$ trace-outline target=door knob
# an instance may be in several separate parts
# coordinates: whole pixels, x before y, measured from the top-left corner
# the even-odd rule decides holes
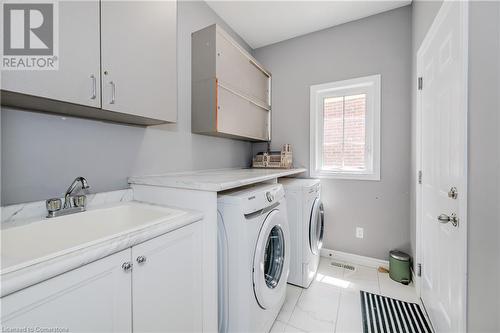
[[[443,214],[439,215],[437,218],[439,222],[445,224],[451,222],[454,227],[456,227],[458,226],[458,222],[459,220],[455,213],[453,213],[449,216],[445,214]]]

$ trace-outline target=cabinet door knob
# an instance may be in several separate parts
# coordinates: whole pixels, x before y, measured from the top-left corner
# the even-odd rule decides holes
[[[124,271],[128,271],[132,269],[132,263],[130,262],[125,262],[122,264],[122,268]]]
[[[141,264],[145,262],[146,262],[146,257],[144,256],[138,256],[136,259],[137,263]]]

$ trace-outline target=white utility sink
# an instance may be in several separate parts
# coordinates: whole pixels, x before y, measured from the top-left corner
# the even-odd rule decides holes
[[[29,224],[5,229],[1,231],[1,269],[2,273],[15,270],[18,265],[26,266],[63,255],[131,233],[158,224],[176,220],[176,218],[188,213],[185,211],[159,206],[136,202],[123,202],[104,206],[79,213],[37,221]]]

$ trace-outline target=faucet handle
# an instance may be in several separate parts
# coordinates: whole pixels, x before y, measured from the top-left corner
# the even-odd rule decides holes
[[[48,212],[51,213],[60,210],[62,206],[62,202],[60,198],[54,198],[46,200],[46,207]]]
[[[86,195],[79,195],[72,197],[73,202],[73,206],[76,207],[84,207],[86,206],[86,202],[87,198]]]

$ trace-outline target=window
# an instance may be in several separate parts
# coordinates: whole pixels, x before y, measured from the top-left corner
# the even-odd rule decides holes
[[[380,180],[380,75],[374,75],[354,79],[310,86],[311,117],[310,121],[311,129],[311,173],[312,177],[370,180]]]

